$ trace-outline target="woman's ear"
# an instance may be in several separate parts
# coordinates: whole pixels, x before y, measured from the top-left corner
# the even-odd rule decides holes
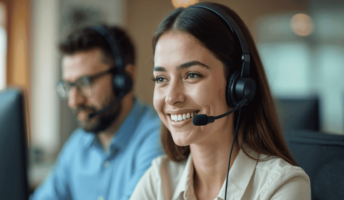
[[[135,82],[136,78],[136,67],[132,64],[128,64],[126,65],[124,70],[126,74],[130,77],[133,82]]]

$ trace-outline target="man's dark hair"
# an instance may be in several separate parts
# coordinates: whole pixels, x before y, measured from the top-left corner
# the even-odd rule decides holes
[[[90,26],[80,28],[74,31],[68,35],[66,39],[59,44],[59,49],[61,53],[67,55],[71,55],[78,52],[86,51],[98,48],[102,49],[102,52],[106,58],[105,62],[110,60],[109,64],[114,63],[112,54],[108,42],[97,32],[91,29]],[[125,65],[130,64],[135,65],[135,49],[133,44],[127,33],[122,29],[116,26],[110,26],[102,25],[110,34],[112,36],[119,47],[119,49],[123,57]]]

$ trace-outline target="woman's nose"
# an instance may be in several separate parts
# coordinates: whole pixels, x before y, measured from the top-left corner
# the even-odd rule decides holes
[[[170,105],[173,106],[184,102],[186,98],[185,97],[183,86],[182,87],[181,83],[175,82],[176,83],[171,83],[167,94],[165,98],[165,102]]]

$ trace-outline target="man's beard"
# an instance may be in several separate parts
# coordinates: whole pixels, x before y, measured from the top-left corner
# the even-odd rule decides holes
[[[108,128],[115,122],[119,115],[122,109],[122,105],[120,101],[119,103],[103,113],[95,116],[90,119],[82,120],[83,121],[78,120],[78,122],[80,126],[84,131],[89,132],[95,134],[97,134],[107,129]],[[94,106],[80,106],[77,108],[73,110],[74,114],[77,116],[80,111],[85,110],[90,110],[93,112],[91,113],[101,110],[108,105],[114,101],[114,98],[112,98],[104,104],[101,109],[97,110],[96,110]]]

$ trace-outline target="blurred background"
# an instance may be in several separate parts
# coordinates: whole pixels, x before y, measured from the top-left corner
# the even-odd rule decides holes
[[[118,25],[128,30],[136,46],[138,75],[135,84],[135,91],[138,97],[145,102],[152,103],[154,84],[151,80],[153,63],[152,56],[152,37],[159,22],[171,11],[177,7],[200,2],[195,0],[42,0],[0,0],[0,90],[12,85],[19,86],[25,90],[28,108],[30,159],[30,170],[29,177],[31,185],[36,186],[45,178],[63,145],[77,125],[75,118],[67,106],[67,102],[59,99],[54,88],[61,77],[61,56],[57,50],[57,43],[76,27],[101,22]],[[208,0],[226,5],[236,11],[246,24],[254,37],[264,65],[280,118],[284,130],[291,129],[307,129],[336,134],[344,134],[344,64],[344,1],[333,0]]]

